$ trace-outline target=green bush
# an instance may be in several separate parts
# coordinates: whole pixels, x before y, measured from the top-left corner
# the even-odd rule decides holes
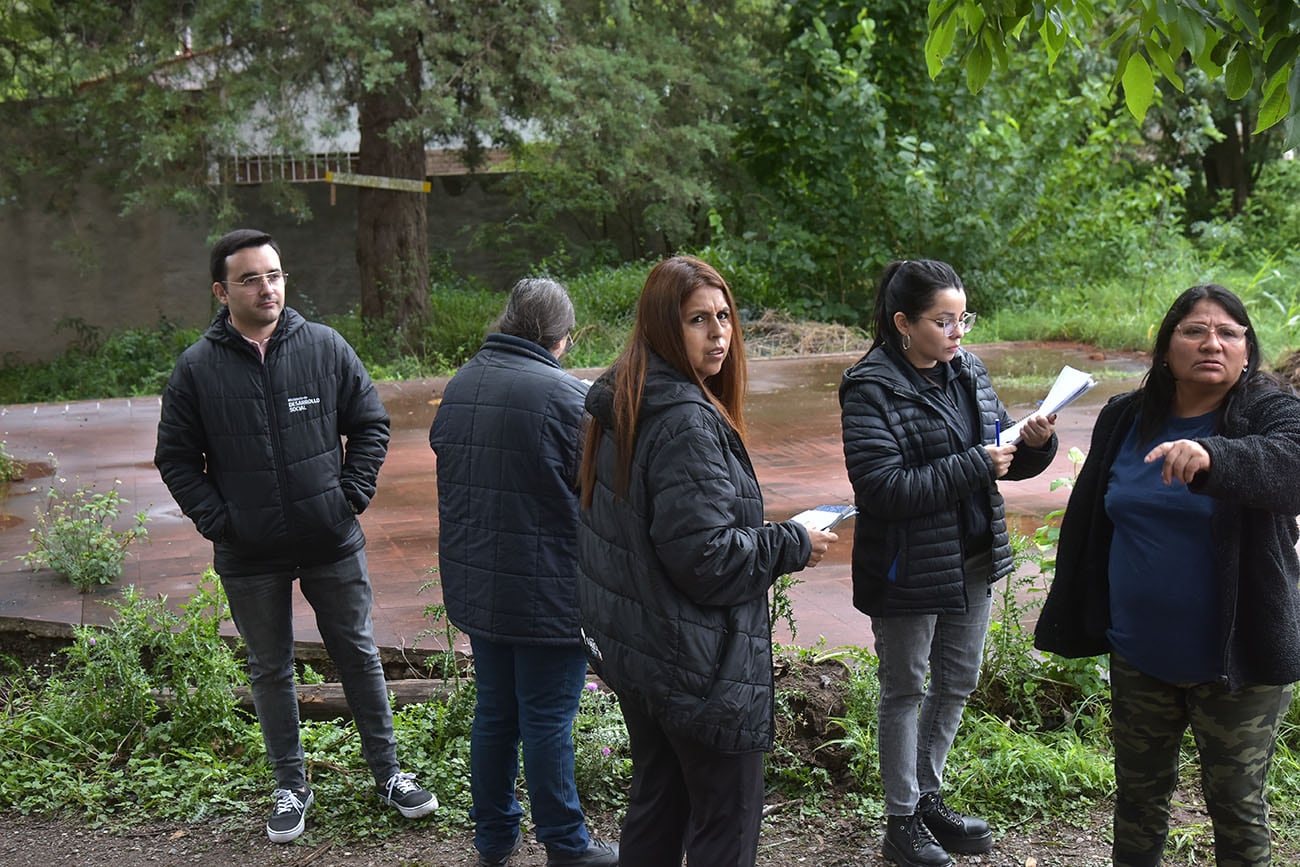
[[[608,811],[620,810],[625,804],[627,790],[631,777],[631,760],[628,748],[628,735],[617,698],[613,693],[600,690],[595,682],[589,682],[581,695],[578,714],[574,723],[575,779],[585,807]]]
[[[81,486],[68,495],[57,487],[51,486],[46,510],[36,509],[36,526],[31,529],[31,550],[18,558],[33,569],[49,567],[65,577],[83,594],[98,586],[111,583],[121,575],[128,547],[132,542],[147,538],[146,513],[138,512],[131,527],[123,531],[114,530],[113,525],[121,513],[121,505],[126,502],[115,487],[100,494]]]
[[[219,634],[220,624],[229,617],[225,597],[211,571],[202,578],[193,597],[175,614],[161,598],[146,598],[129,586],[113,604],[114,618],[108,627],[77,626],[61,668],[44,681],[33,670],[4,677],[2,690],[5,724],[0,731],[0,804],[25,813],[78,812],[97,821],[128,806],[141,817],[198,819],[214,810],[224,813],[247,808],[247,754],[261,751],[260,739],[235,706],[232,688],[247,681],[231,647]]]
[[[1279,260],[1294,265],[1300,257],[1300,163],[1290,159],[1277,159],[1264,163],[1252,193],[1239,220],[1240,246],[1233,252],[1237,261],[1248,267],[1257,266],[1265,261]]]
[[[52,361],[39,363],[7,364],[0,368],[0,403],[43,402],[97,398],[128,397],[160,393],[181,351],[201,336],[201,329],[180,327],[164,319],[152,328],[127,329],[104,337],[98,327],[90,326],[80,320],[67,320],[59,324],[60,330],[74,330],[76,338],[69,349]]]
[[[23,478],[24,464],[8,452],[6,441],[0,441],[0,484],[17,480]]]

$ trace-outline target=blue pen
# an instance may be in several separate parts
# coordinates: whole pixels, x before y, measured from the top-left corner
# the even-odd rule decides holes
[[[1000,418],[995,419],[995,444],[1000,447],[1001,444],[1001,425]]]

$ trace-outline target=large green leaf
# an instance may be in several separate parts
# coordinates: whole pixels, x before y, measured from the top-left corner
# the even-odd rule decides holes
[[[1133,53],[1125,66],[1121,79],[1123,84],[1125,101],[1130,113],[1139,121],[1143,120],[1152,101],[1154,93],[1154,79],[1149,65],[1144,57],[1138,53]]]
[[[1155,39],[1149,36],[1144,40],[1147,53],[1166,79],[1181,93],[1184,89],[1183,82],[1175,67],[1169,51]]]
[[[983,41],[977,41],[972,47],[966,63],[967,85],[972,93],[979,93],[989,78],[992,67],[992,58],[991,53]]]
[[[1233,54],[1227,65],[1225,73],[1225,84],[1227,97],[1232,100],[1240,100],[1249,90],[1253,82],[1253,73],[1249,55],[1243,46],[1239,46]]]
[[[942,69],[945,59],[951,52],[958,22],[957,15],[950,13],[942,21],[938,27],[930,30],[925,43],[925,55],[928,71],[931,78],[935,78]]]
[[[1257,119],[1256,132],[1269,128],[1287,116],[1291,106],[1291,99],[1288,89],[1288,81],[1291,76],[1291,68],[1279,69],[1263,88],[1262,100]]]

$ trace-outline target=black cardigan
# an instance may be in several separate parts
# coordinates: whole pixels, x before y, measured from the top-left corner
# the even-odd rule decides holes
[[[1297,557],[1297,515],[1300,509],[1300,402],[1294,395],[1262,383],[1237,395],[1223,410],[1216,435],[1197,440],[1211,455],[1211,469],[1195,477],[1189,490],[1216,498],[1212,524],[1217,555],[1215,565],[1221,588],[1222,651],[1227,685],[1234,688],[1246,683],[1285,684],[1300,680],[1300,564]],[[1104,499],[1113,458],[1138,415],[1141,392],[1135,391],[1113,398],[1102,410],[1093,431],[1089,454],[1071,493],[1059,536],[1056,573],[1037,625],[1035,646],[1071,658],[1109,653],[1106,632],[1110,625],[1108,568],[1113,526],[1105,512]]]

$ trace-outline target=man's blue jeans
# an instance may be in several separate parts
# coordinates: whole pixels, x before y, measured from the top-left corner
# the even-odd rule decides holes
[[[580,645],[564,646],[522,645],[471,637],[477,695],[471,738],[471,818],[475,823],[475,848],[487,857],[497,857],[509,851],[516,838],[523,812],[515,795],[521,740],[531,813],[538,840],[559,856],[585,852],[590,842],[575,783],[572,731],[587,670],[586,653]]]
[[[910,815],[915,812],[920,795],[940,791],[945,763],[954,740],[968,697],[978,684],[991,607],[988,578],[991,573],[991,558],[988,554],[965,561],[967,612],[956,614],[871,617],[881,690],[878,710],[880,767],[887,815]]]
[[[299,733],[298,697],[295,684],[292,612],[292,586],[295,579],[315,613],[318,630],[339,673],[345,695],[360,734],[363,754],[378,786],[399,770],[387,687],[373,634],[371,615],[372,595],[364,550],[332,564],[245,577],[222,578],[234,622],[247,648],[251,690],[268,757],[279,788],[305,788],[304,755]]]

